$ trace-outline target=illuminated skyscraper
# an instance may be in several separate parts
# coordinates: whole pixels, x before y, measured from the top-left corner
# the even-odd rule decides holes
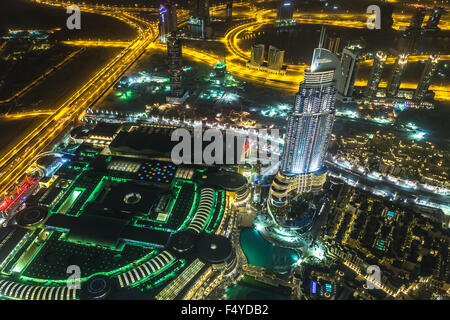
[[[426,25],[426,29],[429,30],[439,30],[438,25],[440,21],[441,17],[444,12],[444,8],[440,7],[434,7],[428,20]]]
[[[252,46],[251,57],[250,64],[254,66],[261,66],[264,62],[265,47],[264,44],[257,44]]]
[[[418,7],[415,11],[409,26],[408,29],[411,29],[420,30],[427,12],[426,8],[422,7]]]
[[[189,1],[190,7],[190,16],[196,18],[204,18],[209,19],[209,1],[207,0],[191,0]]]
[[[282,66],[283,66],[284,58],[285,51],[279,49],[273,46],[269,46],[268,55],[268,69],[277,71],[281,70]]]
[[[304,81],[300,84],[299,91],[296,96],[294,107],[288,121],[288,126],[281,163],[281,167],[273,182],[270,192],[271,204],[278,207],[284,206],[292,194],[320,190],[326,180],[326,171],[323,164],[331,134],[334,118],[334,110],[336,87],[341,72],[339,59],[331,51],[321,48],[324,39],[322,34],[319,48],[315,48],[311,67],[305,70]]]
[[[226,7],[226,20],[229,21],[227,22],[232,21],[232,0],[231,0],[227,2]]]
[[[404,54],[402,54],[398,56],[394,65],[392,75],[387,88],[386,92],[387,96],[392,97],[396,97],[398,93],[400,86],[404,76],[407,64],[408,59],[408,55]]]
[[[207,37],[207,33],[206,29],[209,24],[210,20],[209,5],[209,0],[189,0],[190,9],[190,13],[189,28],[191,35],[198,37],[203,39]]]
[[[295,24],[295,20],[293,20],[294,6],[295,6],[293,1],[282,1],[279,5],[277,15],[276,23],[281,26],[284,25],[290,25]]]
[[[378,51],[375,56],[373,65],[368,81],[365,94],[367,98],[373,98],[375,97],[378,90],[379,83],[381,82],[383,72],[387,57],[387,56],[384,52],[380,51]]]
[[[337,96],[340,101],[347,102],[352,100],[353,91],[357,73],[361,57],[361,52],[362,46],[359,44],[355,44],[346,46],[343,51],[341,57],[341,79],[337,87],[338,96]]]
[[[429,58],[421,75],[418,85],[414,94],[414,99],[418,101],[420,101],[424,98],[428,91],[431,81],[437,70],[437,67],[440,59],[439,55],[431,55]]]
[[[327,37],[328,45],[328,50],[334,53],[335,54],[337,54],[339,51],[341,39],[339,36],[333,35]]]
[[[182,70],[182,47],[181,42],[176,33],[172,32],[167,40],[167,46],[169,73],[170,80],[171,96],[176,97],[180,97],[184,94],[181,86]]]
[[[159,27],[160,43],[167,43],[167,39],[171,33],[177,31],[177,19],[176,6],[170,2],[166,1],[160,5],[160,18]]]
[[[425,16],[427,12],[427,9],[423,7],[417,7],[413,15],[409,26],[401,35],[398,45],[398,50],[404,53],[408,53],[409,54],[413,52],[416,47],[416,43],[417,43],[421,34],[421,30]]]

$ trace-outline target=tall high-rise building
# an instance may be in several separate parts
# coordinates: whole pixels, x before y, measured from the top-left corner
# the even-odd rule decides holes
[[[168,38],[171,33],[177,31],[177,18],[176,5],[169,1],[164,1],[160,6],[160,16],[159,27],[160,43],[166,43]]]
[[[378,51],[375,56],[374,59],[373,65],[368,81],[365,93],[366,97],[370,98],[374,98],[375,97],[378,90],[379,83],[381,82],[383,72],[387,57],[387,56],[384,52],[380,51]]]
[[[408,29],[411,29],[420,30],[424,21],[427,11],[427,9],[423,7],[417,7],[414,13],[409,26]]]
[[[263,44],[257,44],[252,46],[251,54],[251,58],[250,63],[252,66],[260,66],[264,63],[265,49],[265,45]]]
[[[190,16],[196,18],[204,18],[209,19],[210,15],[209,10],[209,1],[207,0],[190,0],[189,2],[190,12]]]
[[[404,76],[407,64],[408,59],[408,55],[406,54],[402,54],[398,56],[394,65],[392,74],[386,92],[387,96],[392,97],[396,97],[398,93],[400,86]]]
[[[417,7],[411,19],[410,25],[408,27],[400,36],[398,44],[398,49],[400,52],[410,54],[415,50],[417,43],[421,34],[422,27],[427,11],[427,9],[423,7]]]
[[[315,49],[311,67],[305,70],[304,81],[300,84],[299,91],[296,96],[294,107],[288,119],[288,126],[281,163],[281,167],[272,184],[270,192],[270,204],[277,207],[283,207],[292,195],[305,192],[320,190],[326,180],[326,170],[323,164],[331,134],[334,118],[334,109],[336,89],[341,72],[339,59],[331,51],[321,48],[323,41],[321,36],[320,47]]]
[[[290,25],[295,24],[295,20],[293,19],[293,15],[295,7],[295,5],[293,1],[281,1],[278,8],[276,21],[277,25]]]
[[[422,73],[417,87],[414,94],[414,99],[417,101],[422,101],[428,91],[431,81],[435,74],[437,70],[438,65],[440,58],[438,54],[432,54],[429,58]]]
[[[278,71],[283,67],[284,57],[285,51],[279,49],[271,45],[269,46],[268,55],[268,69]]]
[[[441,17],[444,12],[444,8],[442,7],[434,7],[426,24],[426,29],[429,30],[436,30],[440,29],[438,27]]]
[[[181,85],[182,77],[182,45],[180,40],[176,33],[177,32],[172,32],[167,40],[167,48],[169,72],[171,93],[171,97],[181,97],[183,94],[183,90]]]
[[[232,7],[233,3],[232,0],[229,0],[226,5],[226,21],[232,21]]]
[[[341,38],[339,36],[333,35],[331,36],[327,36],[328,47],[327,45],[328,50],[336,54],[339,52]]]
[[[190,12],[189,29],[192,36],[202,38],[202,39],[207,38],[207,28],[209,25],[210,21],[209,4],[209,0],[190,0],[189,3]]]
[[[341,79],[337,87],[338,97],[339,101],[348,102],[352,100],[354,85],[356,78],[360,61],[361,61],[361,55],[362,45],[358,44],[353,44],[345,47],[342,52],[341,59]]]

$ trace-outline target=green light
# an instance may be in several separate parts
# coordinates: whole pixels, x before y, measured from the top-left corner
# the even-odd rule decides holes
[[[127,100],[131,98],[132,98],[133,94],[133,91],[132,90],[128,90],[123,94],[121,95],[119,99],[123,100]]]

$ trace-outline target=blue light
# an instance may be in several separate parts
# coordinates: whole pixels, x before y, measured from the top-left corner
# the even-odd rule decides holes
[[[317,283],[318,285],[317,281],[312,281],[311,284],[311,292],[314,294],[318,293],[317,292]]]

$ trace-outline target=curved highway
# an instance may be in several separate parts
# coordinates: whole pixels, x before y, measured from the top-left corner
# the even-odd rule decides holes
[[[91,106],[103,96],[143,54],[148,46],[156,39],[157,35],[151,23],[135,17],[121,9],[104,11],[95,7],[79,6],[83,10],[89,12],[109,15],[124,21],[138,29],[139,33],[138,37],[103,68],[50,116],[24,138],[0,160],[0,194],[2,194],[15,184],[20,181],[31,161],[36,155],[42,152],[53,143],[55,138],[64,133],[71,123],[79,118],[87,108]],[[42,1],[36,0],[36,2],[57,6],[66,6],[67,3],[52,1]]]

